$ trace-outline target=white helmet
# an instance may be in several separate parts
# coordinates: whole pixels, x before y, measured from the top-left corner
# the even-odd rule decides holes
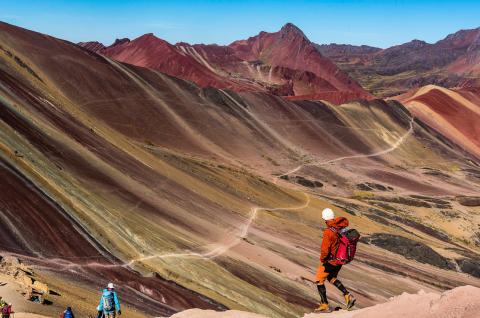
[[[322,212],[322,219],[326,221],[334,219],[334,214],[333,210],[329,208],[325,208]]]
[[[114,289],[114,284],[110,282],[109,284],[108,282],[107,288],[112,289]]]

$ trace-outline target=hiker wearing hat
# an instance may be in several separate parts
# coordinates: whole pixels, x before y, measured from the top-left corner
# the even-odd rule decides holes
[[[117,294],[114,289],[113,283],[108,283],[107,288],[103,289],[99,304],[97,308],[98,312],[103,314],[105,318],[115,318],[116,314],[121,315],[121,310],[120,305]]]
[[[319,307],[314,311],[324,313],[333,311],[328,303],[326,288],[324,284],[325,280],[327,280],[340,290],[344,294],[346,309],[351,309],[354,305],[356,300],[354,296],[348,291],[337,277],[342,266],[352,260],[354,256],[357,242],[360,236],[356,230],[352,229],[346,229],[350,222],[344,217],[335,217],[333,210],[327,208],[322,211],[322,218],[325,222],[327,226],[323,233],[323,237],[321,247],[320,264],[317,270],[316,277],[317,288],[320,296],[321,302]]]

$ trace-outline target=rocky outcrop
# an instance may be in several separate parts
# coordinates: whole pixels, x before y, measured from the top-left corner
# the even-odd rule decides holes
[[[462,271],[476,277],[480,277],[480,265],[479,267],[480,262],[480,258],[465,258],[457,260],[457,262],[459,266]]]
[[[305,187],[312,188],[319,188],[323,187],[323,183],[322,183],[319,181],[315,180],[311,180],[306,178],[302,176],[290,176],[284,175],[280,177],[280,178],[285,180],[294,182]]]
[[[405,257],[409,259],[413,259],[419,262],[430,264],[437,267],[445,269],[453,269],[454,267],[452,263],[446,258],[442,256],[430,247],[422,243],[405,237],[383,233],[377,233],[365,238],[364,241]]]
[[[461,205],[466,206],[473,207],[480,206],[480,197],[458,196],[460,197],[456,197],[457,203],[458,201]]]
[[[395,190],[391,187],[380,184],[371,182],[365,182],[356,185],[356,188],[362,191],[371,191],[375,190],[380,191],[391,191]]]
[[[33,271],[28,267],[21,262],[20,262],[18,258],[11,256],[0,256],[0,273],[4,274],[13,278],[15,282],[19,284],[22,288],[21,292],[27,300],[35,301],[41,303],[50,303],[46,298],[50,292],[50,290],[47,284],[36,279]]]
[[[423,200],[419,200],[414,198],[408,197],[394,197],[374,196],[376,197],[369,199],[372,201],[377,201],[393,203],[410,206],[416,207],[420,207],[431,208],[432,206],[431,204]]]

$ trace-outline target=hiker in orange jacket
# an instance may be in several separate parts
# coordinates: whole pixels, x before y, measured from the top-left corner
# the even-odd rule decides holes
[[[339,237],[337,232],[348,226],[349,222],[345,217],[339,217],[335,218],[334,213],[331,209],[327,208],[322,211],[322,218],[326,223],[327,228],[323,231],[323,238],[321,246],[320,264],[317,270],[316,277],[317,288],[321,298],[321,302],[319,306],[315,311],[318,312],[331,312],[332,310],[329,305],[326,292],[326,288],[324,284],[325,280],[327,280],[338,288],[344,294],[347,310],[354,306],[356,300],[352,294],[350,294],[337,277],[342,265],[335,265],[332,261],[336,254],[339,244]]]

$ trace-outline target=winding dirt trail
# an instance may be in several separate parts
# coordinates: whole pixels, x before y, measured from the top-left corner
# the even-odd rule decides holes
[[[135,263],[155,259],[178,258],[196,258],[213,259],[224,254],[242,242],[243,239],[247,237],[252,226],[260,211],[299,210],[303,209],[309,206],[310,202],[310,197],[306,194],[304,194],[306,198],[305,202],[298,206],[290,207],[278,207],[274,208],[264,207],[252,207],[249,218],[241,227],[240,233],[231,241],[225,244],[215,243],[217,247],[203,252],[191,251],[188,250],[184,252],[174,253],[163,253],[140,257],[121,264],[107,264],[96,262],[88,262],[86,263],[76,262],[62,258],[51,258],[27,256],[21,254],[9,253],[10,255],[20,257],[26,259],[31,259],[45,264],[45,268],[51,268],[52,264],[57,269],[65,271],[77,268],[117,268],[121,267],[126,268],[131,268]]]
[[[414,120],[413,116],[409,123],[410,126],[406,133],[399,138],[392,146],[388,148],[374,153],[368,154],[358,154],[349,156],[345,156],[341,157],[320,162],[312,163],[308,163],[302,164],[294,168],[279,176],[279,177],[288,176],[298,171],[304,167],[309,166],[321,166],[348,159],[363,158],[367,158],[379,156],[387,154],[395,150],[402,145],[407,138],[413,133],[414,127]]]
[[[279,207],[275,208],[261,207],[255,207],[251,208],[250,216],[246,223],[244,223],[242,227],[239,235],[237,235],[235,239],[230,242],[226,244],[215,244],[219,246],[218,247],[206,252],[198,253],[200,252],[190,252],[175,254],[166,254],[154,255],[140,258],[133,260],[126,264],[126,266],[130,266],[137,262],[143,261],[156,258],[174,258],[195,257],[199,257],[208,259],[212,259],[221,255],[225,253],[234,247],[241,243],[242,240],[247,237],[251,227],[258,215],[260,211],[267,210],[265,211],[294,210],[300,210],[305,208],[309,206],[310,201],[310,197],[305,193],[306,199],[305,203],[295,207]]]

